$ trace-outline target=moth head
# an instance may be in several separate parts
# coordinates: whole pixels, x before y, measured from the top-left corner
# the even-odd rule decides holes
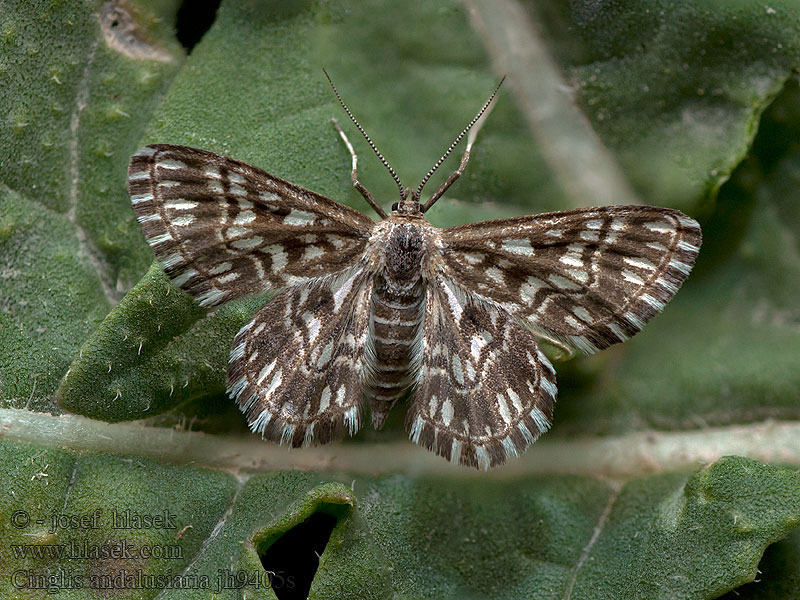
[[[401,202],[396,202],[392,204],[392,212],[395,213],[407,215],[421,215],[423,211],[420,203],[414,200],[405,200]]]
[[[391,209],[393,213],[407,215],[420,215],[424,212],[421,205],[416,196],[412,196],[410,188],[406,187],[402,193],[402,201],[393,203]]]

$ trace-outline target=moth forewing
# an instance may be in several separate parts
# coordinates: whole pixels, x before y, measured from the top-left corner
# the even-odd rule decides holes
[[[362,213],[271,175],[254,166],[207,151],[181,146],[160,144],[142,148],[130,159],[128,187],[134,209],[148,242],[174,283],[194,296],[203,306],[214,306],[245,295],[302,283],[342,271],[358,261],[362,255],[373,222]]]
[[[608,206],[491,221],[446,229],[443,233],[443,255],[449,275],[460,285],[493,302],[524,321],[532,328],[585,353],[591,353],[627,339],[639,331],[648,320],[661,311],[687,277],[699,251],[701,232],[698,223],[676,210],[644,206]]]

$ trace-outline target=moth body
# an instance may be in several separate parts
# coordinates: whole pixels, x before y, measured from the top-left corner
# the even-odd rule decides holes
[[[379,269],[374,275],[369,327],[367,358],[369,362],[367,386],[370,401],[372,425],[376,428],[381,428],[392,406],[412,384],[420,366],[423,322],[425,314],[426,276],[431,255],[436,252],[435,240],[437,235],[436,229],[425,220],[419,211],[416,215],[395,211],[387,219],[377,224],[369,244]]]

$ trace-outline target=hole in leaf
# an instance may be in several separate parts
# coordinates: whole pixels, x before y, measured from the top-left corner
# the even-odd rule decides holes
[[[214,22],[220,0],[186,0],[181,5],[177,13],[176,24],[176,36],[180,44],[190,53]]]
[[[307,599],[319,563],[319,558],[324,551],[333,530],[339,521],[339,517],[324,511],[327,507],[322,507],[304,521],[279,535],[260,555],[262,566],[270,573],[270,585],[278,600]]]

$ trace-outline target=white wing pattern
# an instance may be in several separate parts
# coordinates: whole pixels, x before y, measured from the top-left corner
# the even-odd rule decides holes
[[[302,283],[345,270],[360,259],[374,222],[362,213],[273,176],[254,166],[207,151],[175,145],[152,145],[141,149],[130,159],[128,187],[134,209],[148,242],[174,283],[191,294],[204,306],[214,306],[245,295]]]
[[[485,469],[505,461],[506,457],[518,455],[549,428],[556,393],[555,372],[549,361],[540,350],[532,333],[502,309],[477,299],[440,277],[436,284],[428,287],[421,365],[415,397],[407,414],[407,427],[413,441],[454,462]]]
[[[282,291],[257,313],[238,333],[234,340],[228,373],[229,393],[237,400],[253,431],[261,433],[264,438],[296,447],[324,443],[342,436],[347,431],[351,436],[360,428],[362,387],[366,367],[364,353],[369,324],[370,277],[358,266],[337,277],[330,277],[306,286],[293,286]]]
[[[371,289],[361,261],[374,222],[359,212],[273,176],[253,166],[206,151],[182,146],[155,145],[142,148],[130,161],[128,183],[133,206],[147,240],[173,282],[196,298],[202,306],[214,306],[248,294],[283,288],[235,337],[228,373],[229,394],[236,398],[252,429],[268,439],[296,446],[321,443],[359,429],[364,346]]]
[[[550,424],[556,395],[555,372],[535,340],[537,335],[588,354],[630,338],[673,297],[693,266],[702,239],[698,223],[675,210],[643,206],[609,206],[490,221],[449,228],[441,231],[438,271],[429,275],[422,358],[416,393],[406,420],[412,440],[450,460],[487,469],[523,452]]]
[[[698,223],[677,210],[645,206],[606,206],[477,223],[445,229],[442,233],[444,272],[459,286],[501,307],[538,332],[588,354],[626,340],[639,331],[648,320],[663,309],[689,274],[701,245],[701,231]]]

